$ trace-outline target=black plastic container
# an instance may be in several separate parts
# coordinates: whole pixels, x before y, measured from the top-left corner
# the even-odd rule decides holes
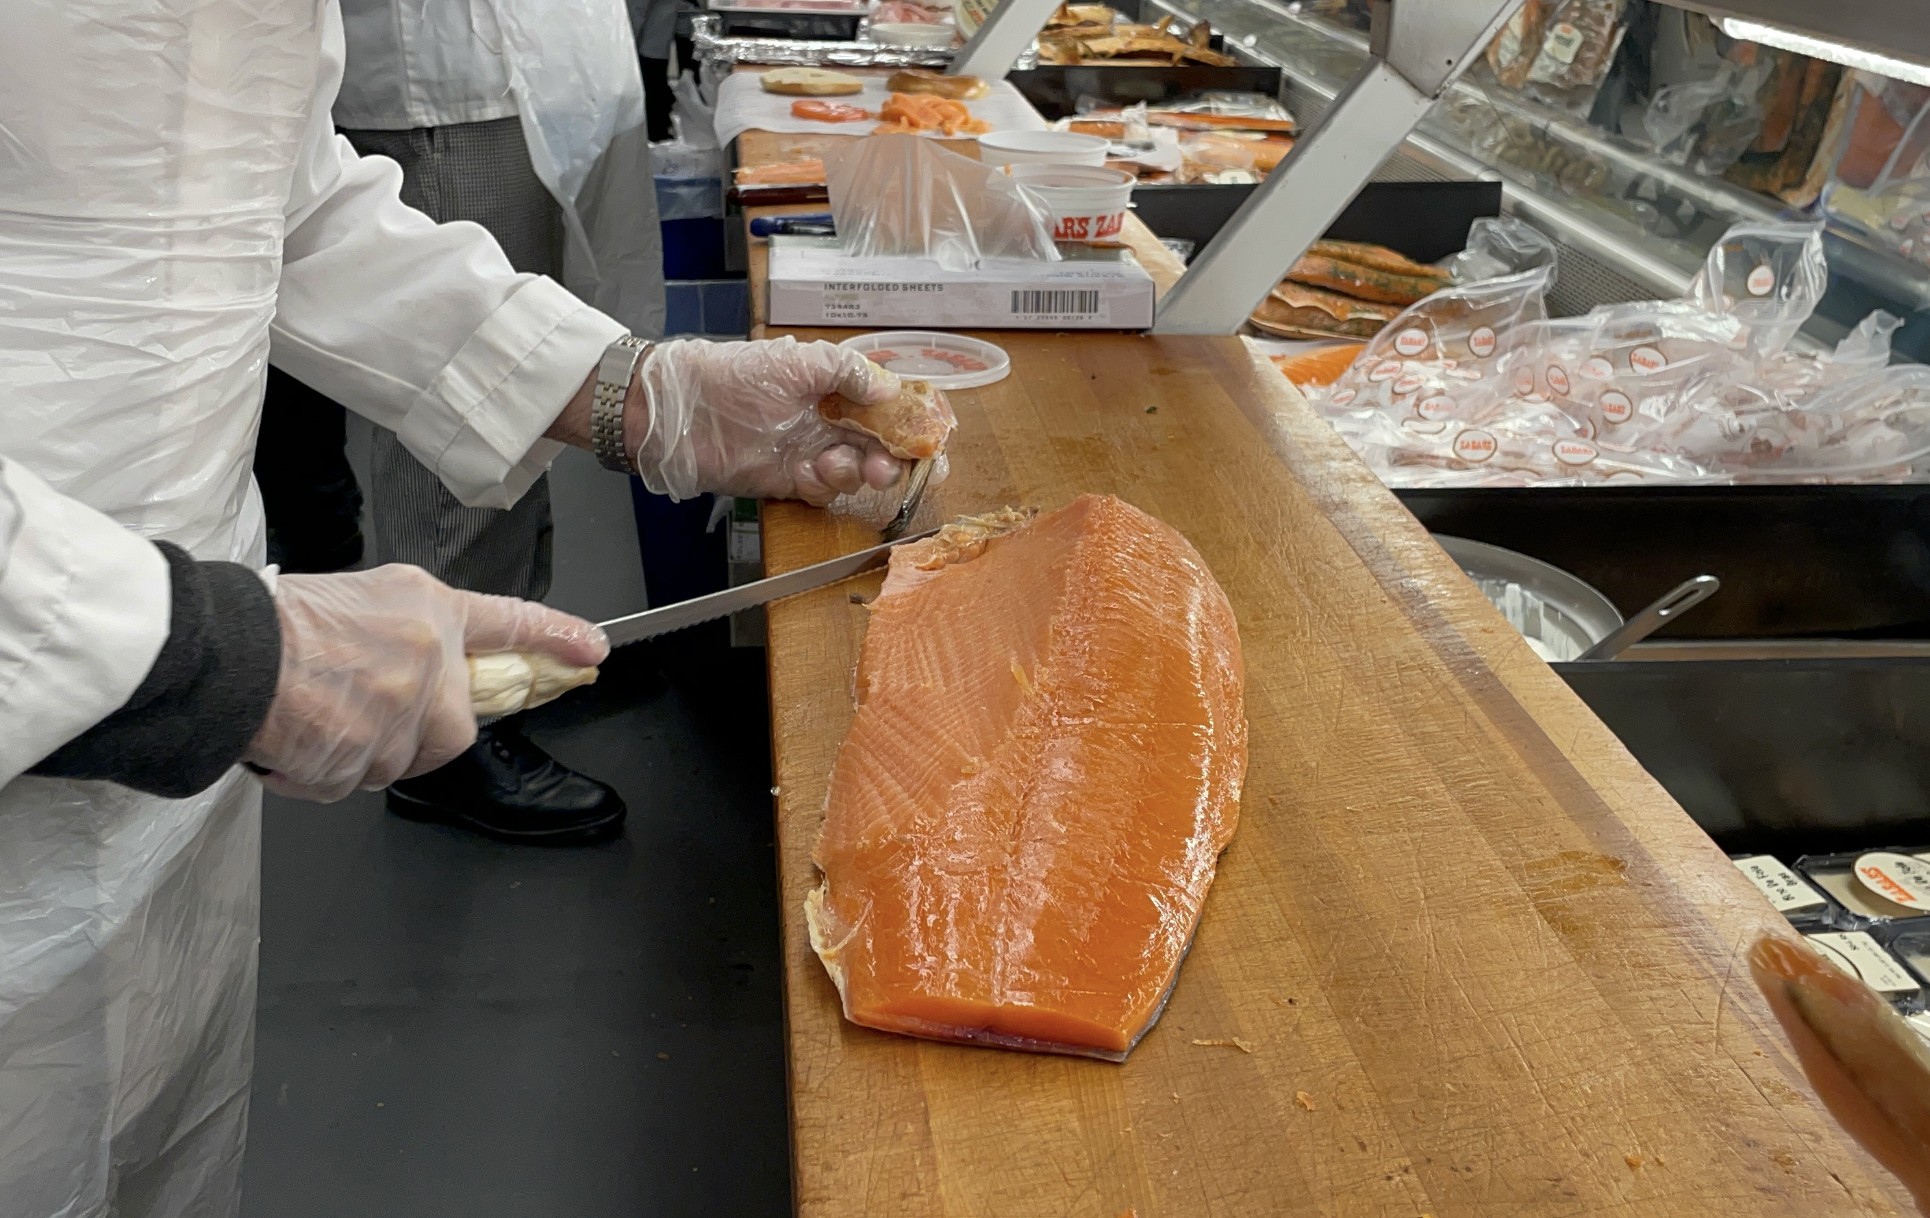
[[[1768,853],[1789,861],[1803,855],[1858,851],[1898,842],[1930,842],[1930,658],[1754,661],[1623,661],[1552,666],[1721,848],[1731,852]]]
[[[1562,567],[1607,595],[1626,617],[1685,579],[1708,572],[1722,579],[1722,590],[1657,635],[1681,638],[1757,637],[1930,638],[1930,485],[1858,486],[1491,488],[1397,491],[1399,498],[1430,530],[1507,547]]]
[[[859,25],[866,15],[863,11],[846,13],[779,9],[734,10],[727,9],[711,9],[720,19],[722,35],[734,37],[780,38],[820,40],[856,40]]]
[[[1435,262],[1464,248],[1474,218],[1499,215],[1502,196],[1501,183],[1481,181],[1368,183],[1324,234],[1330,239],[1372,242],[1390,247],[1421,262]],[[1156,236],[1188,239],[1203,249],[1256,188],[1252,185],[1188,185],[1140,184],[1132,191],[1135,214]]]
[[[1284,74],[1278,67],[1136,64],[1047,65],[1008,73],[1007,78],[1047,121],[1076,115],[1079,98],[1088,97],[1122,107],[1144,102],[1156,105],[1207,91],[1248,92],[1279,98]]]

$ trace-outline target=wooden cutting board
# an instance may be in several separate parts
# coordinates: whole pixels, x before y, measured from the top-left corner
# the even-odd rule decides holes
[[[1251,758],[1239,826],[1165,1016],[1123,1065],[913,1041],[849,1025],[805,935],[800,904],[818,878],[810,858],[832,761],[851,717],[851,681],[875,575],[771,606],[770,657],[797,1210],[810,1218],[1279,1218],[1287,1215],[1878,1214],[1909,1213],[1903,1191],[1840,1133],[1810,1091],[1739,958],[1753,937],[1781,920],[1273,369],[1234,339],[984,332],[1013,357],[1007,381],[951,395],[960,420],[949,481],[927,500],[930,520],[1017,503],[1052,509],[1087,491],[1116,493],[1183,531],[1229,593],[1245,646]],[[865,528],[794,504],[769,504],[763,521],[766,568],[774,574],[874,542]]]

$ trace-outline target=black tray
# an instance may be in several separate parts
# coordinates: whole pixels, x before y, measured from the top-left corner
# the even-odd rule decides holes
[[[1930,658],[1748,661],[1626,661],[1552,666],[1692,817],[1724,850],[1774,853],[1788,862],[1802,854],[1871,849],[1894,843],[1930,841]]]
[[[1278,99],[1284,79],[1280,68],[1242,66],[1122,64],[1047,65],[1008,73],[1007,78],[1048,122],[1077,114],[1077,101],[1084,95],[1123,107],[1142,102],[1157,104],[1206,91],[1256,92]]]
[[[772,9],[753,11],[713,11],[720,21],[722,35],[736,37],[781,38],[819,40],[856,40],[859,24],[867,14],[863,12],[842,13],[801,10]]]
[[[1566,569],[1606,594],[1626,617],[1684,579],[1707,572],[1722,579],[1722,590],[1658,634],[1677,638],[1754,637],[1930,638],[1930,485],[1900,486],[1636,487],[1398,490],[1398,497],[1430,530],[1511,548]]]
[[[1499,215],[1502,193],[1500,182],[1379,182],[1367,184],[1325,233],[1326,238],[1381,243],[1421,262],[1434,262],[1464,248],[1471,223],[1477,217]],[[1135,214],[1156,236],[1188,239],[1203,249],[1255,189],[1254,185],[1188,185],[1140,184],[1132,191]]]

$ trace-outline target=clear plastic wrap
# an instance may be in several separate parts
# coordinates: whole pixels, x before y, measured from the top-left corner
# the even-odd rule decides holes
[[[1555,268],[1557,255],[1553,241],[1531,225],[1515,217],[1478,217],[1473,221],[1465,248],[1439,263],[1457,283],[1471,283],[1499,278],[1543,267]]]
[[[997,169],[941,148],[934,142],[910,134],[869,137],[826,152],[825,161],[830,204],[843,252],[854,257],[901,256],[933,259],[948,270],[968,270],[991,258],[1056,261],[1060,258],[1051,237],[1053,217],[1043,200]]]
[[[1742,325],[1744,342],[1757,357],[1782,351],[1814,311],[1828,285],[1828,268],[1822,242],[1823,225],[1819,222],[1769,222],[1733,226],[1711,247],[1701,271],[1691,287],[1691,300],[1710,313],[1732,317]]]
[[[899,548],[871,612],[857,672],[857,710],[835,760],[814,857],[824,880],[804,901],[809,935],[851,1022],[909,1036],[1122,1061],[1157,1018],[1176,981],[1223,851],[1234,833],[1247,754],[1239,632],[1227,599],[1196,551],[1177,531],[1114,497],[1089,495],[1036,520],[1010,509],[955,522],[935,537]]]

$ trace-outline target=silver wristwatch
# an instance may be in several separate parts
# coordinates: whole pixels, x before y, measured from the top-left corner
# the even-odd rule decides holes
[[[599,362],[590,411],[590,435],[593,453],[605,468],[622,473],[635,472],[624,445],[624,415],[629,388],[639,365],[651,344],[646,340],[627,335],[610,344]]]

